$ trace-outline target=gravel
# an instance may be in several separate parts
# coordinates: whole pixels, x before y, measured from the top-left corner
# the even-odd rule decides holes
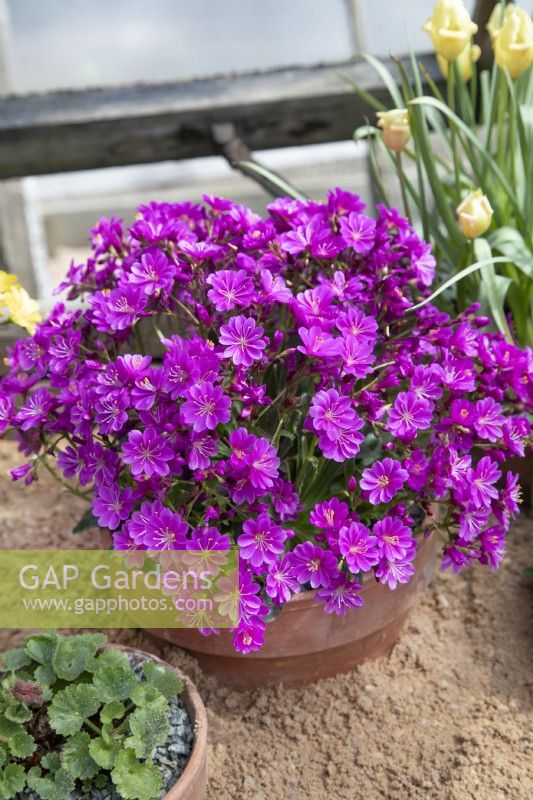
[[[155,749],[153,756],[154,763],[159,769],[163,776],[163,787],[162,798],[176,782],[185,768],[191,754],[194,740],[193,727],[182,699],[178,696],[170,699],[167,717],[170,725],[170,730],[165,744]],[[77,789],[65,800],[122,800],[122,796],[118,794],[108,773],[108,782],[104,787],[87,792]],[[132,654],[128,654],[129,661],[138,676],[143,679],[142,665],[147,659]],[[39,795],[27,788],[22,792],[16,795],[17,800],[40,800]]]

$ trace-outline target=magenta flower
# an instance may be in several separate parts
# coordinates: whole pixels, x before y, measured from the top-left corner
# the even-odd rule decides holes
[[[172,284],[175,272],[175,267],[169,259],[159,250],[154,250],[142,254],[139,261],[135,261],[131,266],[131,273],[129,277],[130,282],[141,287],[146,295],[153,295],[159,291],[168,289]]]
[[[342,352],[342,343],[341,339],[336,339],[316,325],[308,329],[302,327],[298,329],[298,333],[303,344],[297,347],[298,350],[308,356],[318,358],[323,358],[332,357],[338,355]]]
[[[347,335],[343,342],[342,362],[345,373],[353,375],[357,378],[362,378],[372,371],[372,365],[375,360],[375,356],[373,352],[373,342],[369,339],[362,339],[351,335]]]
[[[249,472],[248,475],[252,486],[260,490],[266,490],[271,488],[274,480],[278,477],[278,469],[280,464],[280,460],[275,449],[266,438],[259,438],[254,441],[246,460]]]
[[[380,582],[388,585],[391,590],[396,589],[398,583],[408,583],[415,572],[415,567],[411,560],[405,558],[394,561],[389,561],[383,558],[375,568],[375,575]]]
[[[325,458],[341,463],[357,455],[364,440],[364,436],[358,433],[358,429],[362,428],[364,424],[363,420],[356,416],[355,422],[350,430],[344,429],[339,431],[337,439],[333,440],[323,433],[319,434],[319,446]]]
[[[329,439],[336,441],[343,430],[351,429],[356,420],[356,415],[353,409],[350,397],[340,395],[335,389],[320,390],[313,398],[309,412],[315,431],[323,431]]]
[[[22,406],[16,416],[16,420],[22,431],[26,431],[45,422],[48,418],[51,411],[54,406],[54,399],[50,392],[43,388],[39,388],[33,393],[27,397],[26,402]]]
[[[218,441],[210,435],[194,435],[190,444],[190,449],[188,457],[188,465],[190,469],[195,470],[199,469],[204,470],[210,467],[212,458],[218,454]]]
[[[490,518],[490,509],[468,508],[459,516],[459,529],[461,537],[465,542],[469,542],[478,537]]]
[[[285,304],[290,303],[293,298],[292,292],[287,286],[283,278],[279,276],[273,277],[272,273],[267,269],[261,269],[261,280],[264,292],[268,300]]]
[[[154,476],[163,477],[169,474],[170,470],[168,462],[173,460],[174,452],[169,443],[152,427],[148,427],[143,431],[135,430],[128,432],[128,440],[123,444],[122,455],[123,461],[130,466],[132,474],[136,477],[143,476],[150,477]]]
[[[261,360],[262,352],[266,347],[267,342],[263,335],[263,328],[256,325],[253,319],[239,315],[231,318],[228,323],[220,327],[219,343],[226,347],[223,353],[224,357],[232,359],[234,364],[238,366],[249,367],[257,360]]]
[[[345,574],[340,574],[328,587],[318,590],[315,595],[315,599],[324,601],[324,611],[327,613],[334,613],[338,616],[344,616],[348,609],[361,607],[363,604],[363,600],[359,593],[361,586],[355,581],[349,580]]]
[[[243,533],[237,539],[241,557],[248,561],[254,569],[266,564],[272,565],[276,560],[278,555],[283,552],[283,544],[287,537],[286,533],[280,526],[276,525],[266,512],[258,516],[256,520],[248,519],[243,525]]]
[[[416,366],[411,377],[411,391],[420,398],[428,400],[435,400],[441,397],[443,393],[442,385],[442,370],[436,363],[429,366],[421,365]]]
[[[187,541],[186,536],[188,528],[187,524],[180,514],[175,513],[165,507],[161,507],[151,515],[148,525],[148,529],[143,538],[143,543],[147,548],[159,551],[162,550],[183,550],[187,549]]]
[[[349,511],[348,505],[344,502],[340,501],[335,497],[330,500],[316,505],[310,515],[310,522],[315,526],[322,529],[331,530],[338,530],[344,525],[348,517]]]
[[[207,381],[206,383],[196,384],[190,387],[186,393],[186,400],[181,407],[181,412],[185,423],[191,425],[196,434],[207,430],[214,430],[218,424],[228,422],[231,417],[231,399],[225,396],[221,388]]]
[[[411,391],[399,393],[388,415],[388,429],[395,435],[403,439],[408,439],[414,437],[419,429],[426,429],[430,426],[433,417],[434,405],[429,401],[419,397]]]
[[[515,417],[511,418],[507,418],[503,426],[503,439],[506,446],[516,455],[523,457],[525,453],[525,447],[527,438],[531,432],[531,427],[529,421],[524,417]]]
[[[503,432],[502,426],[505,422],[505,417],[501,414],[502,406],[494,401],[491,396],[477,401],[476,406],[476,415],[474,421],[474,427],[480,438],[494,442],[502,438]]]
[[[124,426],[128,419],[127,409],[129,404],[125,392],[110,394],[103,398],[95,404],[96,420],[99,425],[101,433],[106,434],[120,431]]]
[[[398,561],[403,559],[410,551],[413,546],[414,541],[411,530],[398,518],[387,516],[376,522],[373,528],[373,532],[376,538],[381,557],[389,561]]]
[[[398,492],[404,485],[409,475],[399,462],[387,457],[381,461],[376,461],[372,467],[364,470],[360,482],[360,487],[364,490],[369,493],[369,500],[373,505],[377,505],[381,503],[388,503]]]
[[[488,564],[493,570],[498,568],[505,554],[506,545],[505,540],[505,531],[500,527],[496,525],[483,532],[480,536],[482,554],[479,560],[483,563]]]
[[[491,499],[498,498],[498,491],[494,484],[498,481],[501,476],[501,471],[495,462],[494,463],[488,455],[482,458],[474,469],[470,468],[468,471],[468,482],[470,494],[473,503],[476,508],[483,508],[489,506]]]
[[[266,628],[266,624],[260,616],[256,615],[248,615],[240,623],[233,636],[233,643],[236,650],[244,655],[260,649],[264,642],[264,637]]]
[[[328,587],[332,579],[338,575],[338,567],[336,558],[329,550],[325,550],[315,545],[308,541],[297,545],[291,555],[291,562],[294,568],[296,578],[302,584],[309,583],[314,590],[320,586]]]
[[[339,222],[340,233],[346,245],[353,248],[354,251],[360,255],[368,253],[372,248],[374,244],[376,225],[375,220],[362,214],[353,212],[341,218]]]
[[[108,294],[95,294],[89,300],[98,330],[105,331],[109,328],[113,331],[121,331],[133,325],[144,314],[146,306],[146,296],[142,288],[134,285],[127,285],[113,290]]]
[[[350,307],[347,311],[340,313],[336,321],[336,326],[341,333],[345,336],[352,336],[361,341],[365,341],[374,343],[376,339],[378,327],[376,319],[372,316],[368,316],[362,311],[356,308]]]
[[[288,554],[272,563],[266,578],[266,594],[277,604],[283,604],[289,601],[292,595],[300,591],[300,584],[296,577],[290,554]]]
[[[128,488],[122,490],[119,486],[115,485],[107,486],[103,485],[98,487],[95,498],[93,499],[92,508],[94,515],[97,519],[100,527],[114,530],[119,527],[120,523],[128,518],[133,505],[132,490]]]
[[[231,310],[237,306],[247,307],[253,302],[254,292],[253,283],[245,270],[220,270],[206,277],[206,281],[212,288],[207,292],[208,297],[215,306],[218,311],[227,311]]]
[[[372,536],[368,528],[357,522],[353,522],[348,525],[341,528],[339,534],[339,548],[341,553],[345,558],[348,567],[352,573],[367,572],[379,561],[380,555],[380,551],[378,547],[378,541],[375,536]]]

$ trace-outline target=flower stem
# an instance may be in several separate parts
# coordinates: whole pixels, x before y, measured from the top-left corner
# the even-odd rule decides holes
[[[405,213],[407,218],[411,219],[411,215],[407,192],[405,176],[403,168],[401,152],[396,152],[396,157],[397,167],[402,197]]]

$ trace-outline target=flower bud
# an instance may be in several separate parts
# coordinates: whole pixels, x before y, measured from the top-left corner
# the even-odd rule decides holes
[[[492,220],[493,212],[487,197],[483,193],[481,189],[477,189],[469,194],[460,204],[457,208],[458,222],[459,226],[466,237],[473,239],[482,235],[490,226]]]
[[[480,48],[476,45],[469,43],[456,59],[456,63],[460,74],[465,82],[472,78],[473,71],[472,67],[475,62],[477,62],[481,54]],[[446,79],[448,76],[449,61],[437,54],[437,60],[442,74]]]
[[[355,477],[351,475],[348,479],[347,484],[347,491],[351,493],[353,493],[355,490],[357,486],[357,481]]]
[[[469,43],[473,34],[477,32],[477,25],[473,23],[468,12],[464,6],[463,0],[437,0],[432,16],[422,28],[430,35],[436,53],[448,61],[453,61],[459,56]]]
[[[406,109],[394,109],[384,112],[378,112],[378,126],[383,130],[383,140],[386,146],[395,152],[400,152],[407,144],[411,136],[408,113]]]
[[[493,42],[496,63],[502,69],[507,69],[512,78],[518,78],[533,62],[533,22],[525,10],[511,4],[506,6],[503,21],[499,27],[496,17],[493,21],[494,13],[491,17],[488,26]]]

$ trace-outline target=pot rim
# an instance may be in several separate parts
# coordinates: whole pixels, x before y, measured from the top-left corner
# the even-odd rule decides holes
[[[183,771],[177,780],[165,794],[161,800],[176,800],[177,797],[175,793],[177,789],[185,797],[189,797],[188,793],[193,785],[198,773],[205,769],[207,746],[207,716],[205,707],[196,686],[187,675],[158,656],[136,647],[112,643],[108,643],[105,647],[120,650],[126,653],[138,654],[146,657],[174,672],[183,680],[184,686],[181,696],[185,705],[193,727],[194,735],[193,747],[186,765]]]

